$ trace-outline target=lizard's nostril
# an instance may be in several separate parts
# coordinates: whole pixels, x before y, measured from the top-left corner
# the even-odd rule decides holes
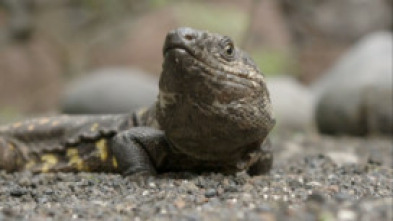
[[[189,42],[195,41],[198,37],[198,32],[195,30],[187,27],[183,27],[175,30],[175,32],[174,36],[180,41],[184,43]]]
[[[185,39],[190,41],[196,38],[195,37],[195,36],[191,34],[185,34],[184,37]]]

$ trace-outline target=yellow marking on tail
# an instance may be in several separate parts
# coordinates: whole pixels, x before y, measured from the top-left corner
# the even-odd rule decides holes
[[[43,118],[39,120],[39,124],[42,125],[47,123],[51,120],[48,118]]]
[[[117,169],[118,167],[118,163],[116,158],[115,157],[114,155],[112,158],[112,163],[114,168]]]
[[[58,159],[55,155],[51,154],[45,154],[41,156],[41,159],[44,163],[41,170],[44,174],[45,173],[49,171],[49,169],[58,163]]]
[[[15,150],[15,146],[13,144],[9,143],[7,143],[8,145],[9,150],[11,151]]]
[[[32,168],[34,165],[35,167],[36,162],[33,160],[29,161],[25,164],[25,169],[28,170]]]
[[[12,125],[13,128],[17,128],[21,126],[22,124],[22,122],[17,122],[13,124]]]
[[[35,126],[36,125],[32,124],[28,126],[28,130],[30,131],[34,130]]]
[[[99,124],[98,123],[94,123],[91,127],[90,130],[93,132],[97,130],[99,126]]]
[[[79,152],[77,148],[68,148],[67,151],[66,156],[71,157],[75,155],[78,155],[78,151]]]
[[[98,153],[100,157],[101,161],[106,161],[108,157],[108,153],[107,140],[105,139],[100,139],[100,140],[96,142],[96,147],[98,151]]]
[[[70,158],[69,159],[68,165],[75,166],[79,172],[85,169],[85,166],[82,158],[80,158],[78,149],[76,148],[68,148],[67,151],[66,156]]]
[[[16,167],[20,167],[18,166],[22,165],[23,161],[20,157],[17,157],[15,161],[16,161],[16,165],[19,165]]]

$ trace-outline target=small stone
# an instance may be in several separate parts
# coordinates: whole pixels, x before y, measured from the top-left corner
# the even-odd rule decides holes
[[[209,198],[213,197],[217,195],[217,190],[212,188],[208,189],[207,189],[205,193],[205,197]]]
[[[347,201],[351,199],[351,196],[348,194],[341,192],[339,192],[334,195],[334,199],[339,202],[342,202]]]
[[[11,196],[16,197],[20,197],[27,194],[27,193],[26,189],[18,188],[13,190],[10,192],[10,194]]]
[[[231,199],[228,199],[227,201],[228,205],[232,205],[231,206],[236,204],[237,203],[237,199],[235,198]]]
[[[40,197],[36,199],[36,202],[39,204],[44,204],[48,202],[48,198],[44,196],[45,197]]]
[[[158,186],[154,183],[156,182],[149,182],[148,185],[150,188],[155,188]]]
[[[367,162],[372,165],[381,166],[383,162],[383,156],[382,154],[377,152],[378,151],[374,151],[372,152],[371,152],[368,158]]]
[[[321,183],[319,182],[314,181],[306,183],[305,187],[308,189],[312,189],[313,187],[317,187],[321,186]]]
[[[31,183],[30,179],[26,177],[22,177],[19,181],[19,185],[25,187],[32,185],[31,184]]]
[[[229,184],[224,186],[225,193],[226,192],[238,192],[239,190],[235,183],[234,182],[230,182]]]
[[[183,183],[183,185],[182,185],[186,191],[187,193],[191,194],[197,192],[199,189],[194,183],[190,182],[185,182],[187,183]]]
[[[339,191],[339,186],[337,185],[330,185],[327,189],[328,191],[336,193]]]
[[[217,195],[222,195],[225,191],[222,187],[218,187],[217,190]]]
[[[4,208],[3,210],[2,208],[2,213],[7,216],[13,216],[17,215],[17,213],[14,209],[10,208]]]
[[[180,198],[179,198],[175,200],[174,205],[179,209],[180,209],[184,208],[186,204],[184,200]]]
[[[312,193],[312,194],[308,196],[307,201],[312,202],[320,203],[324,203],[326,200],[324,196],[322,194],[318,193]]]
[[[49,189],[48,189],[44,191],[44,194],[47,195],[51,195],[55,192],[53,190]]]
[[[275,215],[268,213],[264,213],[259,215],[260,220],[270,221],[274,221],[278,220],[273,216]]]
[[[202,195],[198,195],[195,200],[196,203],[198,204],[202,204],[206,202],[207,202],[207,198],[206,197]]]
[[[267,204],[261,204],[259,205],[254,209],[258,212],[271,212],[272,210],[272,208]]]
[[[347,221],[352,221],[357,220],[357,216],[354,211],[349,210],[345,209],[339,211],[338,212],[337,216],[338,220]]]
[[[243,185],[243,189],[242,187],[243,191],[248,192],[249,192],[254,189],[254,185],[253,187],[252,185],[247,183],[248,184]]]
[[[243,200],[246,201],[251,201],[252,199],[252,195],[248,193],[244,193],[242,196]]]
[[[297,180],[291,180],[288,182],[289,186],[291,186],[293,188],[298,188],[303,186],[303,183],[302,183]]]

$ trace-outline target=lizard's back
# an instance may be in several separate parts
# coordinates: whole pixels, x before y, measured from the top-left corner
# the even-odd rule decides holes
[[[65,115],[56,117],[50,117],[38,118],[22,122],[18,122],[8,125],[0,127],[0,169],[11,171],[29,170],[35,172],[64,171],[110,171],[116,169],[116,162],[112,161],[108,140],[117,133],[134,126],[134,122],[133,115],[127,114],[122,115],[72,116]]]

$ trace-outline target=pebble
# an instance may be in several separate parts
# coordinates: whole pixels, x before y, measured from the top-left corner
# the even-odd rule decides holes
[[[218,194],[217,193],[216,189],[207,189],[205,193],[205,197],[209,198],[214,197]]]
[[[342,202],[350,200],[352,198],[349,194],[341,192],[338,192],[340,193],[336,193],[334,196],[334,199],[338,201],[338,202]]]
[[[16,188],[13,190],[11,190],[10,195],[14,197],[20,197],[27,194],[28,192],[26,189],[22,188]]]
[[[361,138],[351,138],[333,139],[329,137],[319,137],[317,141],[307,137],[301,138],[281,137],[273,142],[277,148],[275,163],[272,171],[267,175],[251,177],[243,172],[233,175],[225,175],[214,173],[193,174],[187,173],[173,173],[144,178],[134,179],[117,175],[100,173],[68,173],[34,175],[27,173],[6,174],[0,171],[0,220],[32,219],[37,220],[47,219],[58,220],[68,220],[73,217],[84,220],[228,220],[315,220],[321,217],[328,221],[334,218],[350,221],[364,216],[375,217],[371,220],[391,220],[390,214],[393,188],[391,184],[393,174],[390,166],[391,141],[380,138],[366,141]],[[364,160],[354,164],[338,165],[325,153],[338,151],[343,148],[357,148],[349,152]],[[284,159],[280,157],[280,146],[291,141],[302,148],[302,152]],[[372,167],[366,160],[370,153],[370,147],[379,152],[381,166]]]
[[[311,181],[313,182],[309,182],[305,184],[305,187],[308,189],[313,189],[311,188],[322,186],[322,184],[321,183],[316,181]]]
[[[339,211],[338,212],[337,218],[342,221],[353,221],[358,220],[355,212],[350,210],[344,209],[343,209]]]

